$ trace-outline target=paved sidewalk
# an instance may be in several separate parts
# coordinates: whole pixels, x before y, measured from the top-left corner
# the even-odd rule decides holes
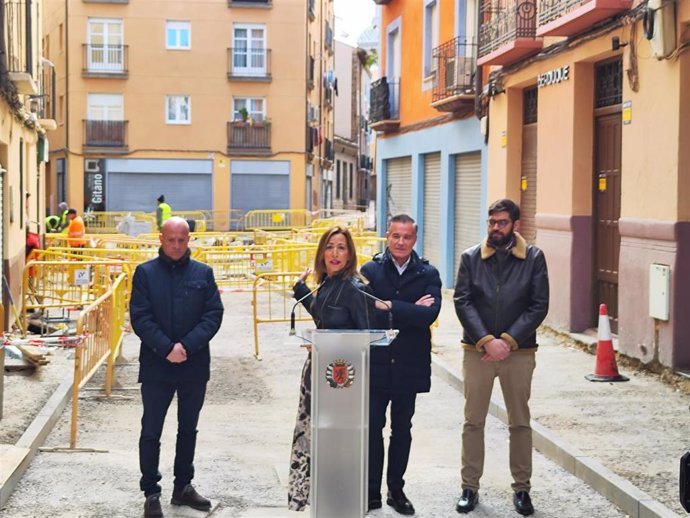
[[[594,368],[594,356],[559,344],[552,338],[541,337],[532,400],[536,448],[533,487],[537,517],[572,518],[665,517],[684,512],[677,502],[677,460],[687,444],[689,396],[680,394],[646,374],[625,372],[632,380],[623,384],[591,383],[583,378]],[[287,462],[297,402],[299,375],[305,352],[283,347],[287,324],[264,325],[260,331],[263,362],[252,358],[251,294],[225,293],[225,323],[213,345],[213,373],[200,425],[195,483],[201,492],[214,499],[213,517],[257,517],[306,516],[285,510]],[[141,410],[136,383],[138,340],[130,334],[123,349],[130,362],[117,369],[125,400],[81,400],[78,446],[105,449],[105,453],[55,453],[39,452],[2,511],[0,517],[140,517],[143,500],[138,490],[137,443]],[[459,492],[460,437],[462,413],[460,328],[447,292],[439,326],[435,333],[434,377],[431,394],[419,396],[413,431],[413,445],[406,490],[420,517],[455,517],[454,504]],[[500,390],[497,386],[496,403],[487,422],[487,460],[479,507],[471,515],[479,518],[515,516],[510,499],[510,479],[507,463],[507,430],[502,421]],[[170,496],[175,408],[171,407],[163,438],[162,462],[164,501]],[[46,446],[65,446],[68,442],[70,410],[66,410],[47,439]],[[170,507],[166,502],[164,509],[167,517],[198,517],[210,514]],[[387,505],[370,515],[375,518],[399,516]],[[102,380],[94,380],[91,386],[98,387]]]

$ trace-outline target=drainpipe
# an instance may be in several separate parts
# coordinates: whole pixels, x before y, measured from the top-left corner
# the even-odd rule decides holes
[[[476,67],[475,76],[475,114],[477,118],[481,118],[481,105],[482,83],[482,67],[476,64],[478,59],[479,49],[479,38],[481,25],[480,23],[481,15],[480,17],[481,9],[479,4],[476,16],[476,26],[475,37],[476,41],[475,62]]]

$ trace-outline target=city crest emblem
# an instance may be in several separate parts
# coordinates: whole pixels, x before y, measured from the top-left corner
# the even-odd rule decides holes
[[[353,384],[355,377],[355,368],[350,363],[343,359],[336,359],[327,366],[326,373],[326,379],[331,388],[348,388]]]

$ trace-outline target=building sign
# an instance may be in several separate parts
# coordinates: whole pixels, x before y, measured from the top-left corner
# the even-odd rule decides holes
[[[631,124],[632,120],[632,102],[630,101],[624,101],[623,103],[622,120],[624,125],[627,125]]]
[[[84,159],[84,195],[85,211],[105,211],[105,161],[101,159]]]
[[[540,88],[551,85],[556,84],[569,80],[569,65],[566,65],[559,68],[549,71],[538,76],[538,87]]]

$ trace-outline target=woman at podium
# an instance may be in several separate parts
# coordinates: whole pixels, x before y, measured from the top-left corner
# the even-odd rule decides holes
[[[369,298],[360,295],[366,289],[362,278],[357,272],[357,258],[353,239],[348,229],[338,226],[329,229],[320,237],[315,258],[313,272],[318,285],[312,290],[304,283],[312,271],[310,267],[303,272],[293,289],[295,299],[302,303],[313,319],[318,329],[370,329],[369,317],[373,309]],[[300,396],[296,424],[294,432],[290,463],[288,497],[288,506],[290,510],[301,511],[309,504],[310,482],[310,458],[311,436],[310,426],[311,398],[311,352],[309,352],[301,374]]]

